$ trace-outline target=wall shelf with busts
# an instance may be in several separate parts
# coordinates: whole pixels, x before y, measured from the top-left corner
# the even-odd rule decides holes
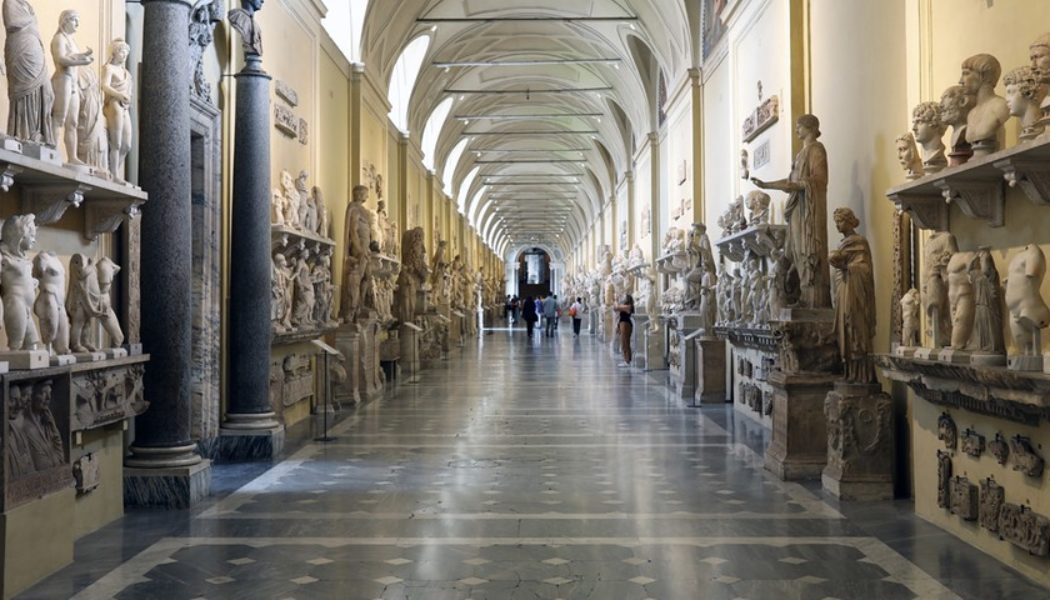
[[[940,231],[949,230],[949,206],[955,203],[965,215],[975,219],[987,221],[991,227],[1004,226],[1005,190],[1007,186],[1020,188],[1029,200],[1038,205],[1050,205],[1050,136],[1029,142],[927,175],[890,189],[886,195],[901,210],[909,213],[918,227]]]
[[[748,250],[756,256],[764,258],[770,256],[773,250],[783,247],[787,231],[787,226],[763,223],[750,226],[742,231],[721,238],[716,243],[721,255],[734,262],[741,262],[746,258]]]

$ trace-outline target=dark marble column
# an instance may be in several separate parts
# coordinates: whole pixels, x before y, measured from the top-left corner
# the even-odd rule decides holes
[[[223,428],[222,457],[229,459],[272,457],[280,452],[283,440],[283,427],[276,421],[269,392],[272,332],[271,315],[270,127],[269,75],[262,69],[260,56],[249,53],[246,57],[246,65],[236,76],[236,97],[230,280],[230,352],[229,404]]]
[[[191,3],[185,0],[144,0],[143,62],[140,88],[140,186],[150,194],[141,217],[141,335],[145,351],[152,355],[144,377],[145,395],[150,404],[148,411],[137,419],[131,457],[126,460],[125,499],[132,504],[187,506],[207,495],[210,484],[210,462],[202,460],[191,437],[192,238],[191,225],[190,65],[187,39]]]

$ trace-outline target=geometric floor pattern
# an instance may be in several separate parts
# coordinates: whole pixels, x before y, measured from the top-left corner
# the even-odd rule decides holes
[[[588,336],[526,339],[522,332],[495,331],[434,365],[414,381],[400,381],[379,401],[360,407],[334,428],[332,443],[307,442],[271,468],[216,466],[217,476],[243,477],[229,492],[187,512],[135,512],[77,544],[77,563],[28,591],[22,598],[129,599],[583,599],[866,599],[1047,598],[1047,592],[912,515],[906,501],[843,508],[824,498],[817,487],[782,482],[763,470],[761,454],[768,433],[730,407],[690,408],[670,395],[659,374],[617,369],[607,350]]]

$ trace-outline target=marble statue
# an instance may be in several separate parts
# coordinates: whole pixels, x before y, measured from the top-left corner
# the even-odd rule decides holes
[[[346,236],[342,298],[340,315],[345,322],[349,323],[354,321],[363,305],[363,289],[370,270],[371,252],[369,248],[371,241],[369,212],[365,206],[369,191],[366,186],[358,185],[353,188],[351,203],[346,210],[344,231]]]
[[[102,257],[96,264],[100,295],[99,300],[99,313],[98,317],[103,329],[109,337],[111,347],[119,347],[123,345],[124,337],[116,312],[112,306],[111,293],[113,283],[121,268],[108,257]]]
[[[965,88],[959,85],[949,87],[943,94],[940,101],[942,122],[946,125],[952,127],[950,150],[948,155],[950,165],[955,166],[966,163],[973,154],[972,146],[967,142],[966,128],[969,114],[974,107],[975,97],[968,94]]]
[[[397,319],[403,323],[410,323],[415,321],[418,310],[417,303],[417,294],[422,288],[429,275],[429,270],[426,259],[425,232],[420,226],[406,231],[402,239],[402,268],[398,278],[397,297]]]
[[[437,243],[437,247],[431,259],[430,266],[430,283],[432,296],[434,304],[444,304],[450,302],[451,292],[450,286],[451,278],[449,270],[449,264],[446,257],[447,241],[439,239]]]
[[[1006,101],[994,93],[994,88],[998,83],[1001,73],[1001,66],[996,58],[988,54],[979,54],[966,59],[962,64],[962,72],[959,83],[965,90],[968,95],[974,98],[974,105],[967,116],[966,140],[972,147],[975,157],[987,155],[997,150],[1003,127],[1009,118],[1010,114]]]
[[[133,95],[133,80],[126,64],[131,49],[123,39],[115,39],[110,44],[109,59],[102,69],[101,87],[105,100],[104,110],[109,150],[109,171],[112,177],[123,181],[125,161],[131,147],[133,125],[130,112]]]
[[[295,187],[295,181],[291,174],[287,171],[281,171],[281,191],[284,198],[282,204],[284,211],[283,221],[285,225],[297,230],[300,226],[300,222],[299,218],[301,199]]]
[[[271,222],[275,225],[285,225],[286,200],[284,194],[276,188],[271,191]]]
[[[788,287],[788,274],[790,270],[790,265],[782,248],[775,248],[771,251],[769,259],[771,267],[771,272],[768,283],[769,290],[767,294],[771,319],[779,320],[782,310],[787,307]]]
[[[920,307],[920,301],[918,289],[912,288],[903,295],[900,302],[902,318],[902,329],[901,346],[914,347],[919,345]]]
[[[371,239],[376,245],[377,252],[383,252],[387,244],[386,235],[387,232],[384,221],[384,217],[379,214],[380,203],[377,202],[377,211],[370,211],[370,223]],[[382,206],[385,213],[385,203]]]
[[[918,179],[924,175],[924,167],[917,148],[915,139],[910,131],[901,135],[896,138],[896,145],[898,161],[906,173],[906,179],[911,180]]]
[[[829,262],[836,272],[835,328],[846,381],[861,384],[877,382],[873,361],[874,339],[876,328],[875,293],[872,257],[868,241],[855,231],[860,222],[850,208],[837,208],[833,215],[837,230],[844,236],[837,249],[830,253]]]
[[[331,239],[331,214],[326,205],[322,191],[317,185],[312,188],[312,202],[316,208],[317,218],[317,223],[316,232],[320,237]]]
[[[743,196],[738,196],[734,201],[730,203],[725,216],[725,223],[723,227],[726,235],[737,233],[746,229],[748,225],[745,210],[745,201]]]
[[[749,213],[749,225],[769,224],[770,220],[770,207],[771,199],[769,195],[763,192],[756,190],[752,190],[746,197],[745,203]]]
[[[827,260],[827,230],[826,223],[828,170],[826,149],[818,140],[820,136],[819,121],[815,116],[806,114],[799,118],[795,130],[804,143],[794,162],[792,172],[787,179],[769,182],[752,177],[752,181],[758,188],[779,190],[790,194],[784,206],[784,215],[788,228],[785,245],[785,254],[799,278],[800,294],[797,306],[801,308],[830,308],[830,276]]]
[[[946,268],[951,256],[958,251],[954,236],[946,232],[937,232],[930,237],[924,247],[923,282],[921,292],[928,333],[935,349],[950,346],[951,330],[951,313],[949,307],[948,289]]]
[[[974,254],[969,266],[969,275],[973,292],[975,314],[971,344],[975,352],[991,354],[1006,354],[1003,327],[1003,314],[1002,310],[1003,296],[999,273],[996,267],[991,253],[987,247],[983,247]]]
[[[677,227],[671,225],[666,232],[663,240],[662,251],[664,255],[676,254],[685,250],[685,232]]]
[[[1021,127],[1018,139],[1023,142],[1034,139],[1043,133],[1045,126],[1042,122],[1042,105],[1048,94],[1048,85],[1040,82],[1038,73],[1031,66],[1022,66],[1009,71],[1003,78],[1006,96],[1006,102],[1011,116],[1019,117]]]
[[[628,268],[636,268],[646,264],[645,256],[641,247],[639,244],[635,244],[629,255],[628,264]]]
[[[379,200],[377,203],[377,208],[376,213],[380,228],[383,232],[383,242],[381,245],[381,251],[385,254],[389,256],[395,257],[399,255],[397,235],[397,226],[389,218],[385,201]]]
[[[241,8],[231,9],[228,14],[228,18],[232,27],[241,35],[243,52],[247,55],[259,57],[263,56],[263,48],[261,30],[256,22],[255,15],[262,7],[264,0],[241,0]]]
[[[37,229],[34,214],[12,216],[5,220],[0,228],[0,296],[2,298],[4,322],[8,339],[9,349],[16,351],[37,349],[40,339],[36,324],[32,316],[38,282],[32,277],[32,263],[27,254],[35,244]]]
[[[923,102],[915,106],[912,112],[912,135],[921,148],[923,172],[928,173],[935,173],[941,171],[948,163],[945,153],[943,138],[946,131],[946,125],[942,119],[941,110],[941,104],[936,102]]]
[[[70,323],[65,304],[66,296],[66,288],[65,269],[61,261],[54,253],[45,251],[37,254],[34,258],[32,276],[39,281],[39,292],[33,307],[33,311],[39,322],[41,339],[42,343],[56,354],[62,355],[69,354]]]
[[[292,330],[292,303],[293,291],[291,271],[284,254],[276,253],[272,258],[271,318],[274,325],[274,330],[278,332],[284,332]]]
[[[99,80],[93,69],[79,69],[78,92],[80,99],[80,108],[77,124],[77,158],[83,163],[103,174],[109,174],[109,147],[104,110],[104,99]]]
[[[951,325],[950,348],[957,350],[967,349],[974,324],[974,296],[969,274],[969,266],[974,257],[973,253],[955,251],[948,260],[943,274],[947,282],[948,299],[951,316]]]
[[[717,284],[716,275],[711,272],[704,272],[701,287],[701,294],[699,310],[701,318],[701,329],[711,334],[718,318],[717,291]]]
[[[644,272],[643,276],[645,283],[645,301],[646,313],[649,317],[649,331],[654,333],[659,331],[659,320],[658,316],[661,312],[658,281],[659,283],[659,276],[655,266],[650,265]]]
[[[103,316],[103,307],[100,283],[96,266],[94,260],[82,254],[74,254],[70,260],[70,273],[69,290],[67,296],[67,308],[71,322],[71,338],[70,345],[73,352],[79,353],[94,352],[99,349],[88,339],[91,333],[91,323]]]
[[[9,414],[4,433],[7,443],[5,466],[7,479],[10,481],[31,474],[35,471],[34,463],[29,446],[29,432],[32,422],[28,414],[29,400],[28,393],[24,395],[22,385],[12,384],[9,388],[8,398]]]
[[[1050,33],[1046,33],[1039,36],[1030,46],[1030,54],[1031,66],[1041,84],[1050,85]],[[1042,125],[1045,126],[1050,119],[1050,96],[1046,96],[1043,100],[1041,104],[1043,119]]]
[[[304,170],[299,173],[295,181],[295,189],[299,199],[299,211],[298,220],[301,229],[311,233],[316,233],[318,226],[318,220],[317,207],[314,203],[316,199],[310,192],[308,184],[308,173]]]
[[[3,0],[2,11],[6,33],[5,48],[5,62],[8,88],[9,106],[7,134],[15,138],[54,147],[55,142],[51,118],[55,99],[52,85],[49,79],[46,56],[34,10],[27,0]]]
[[[331,309],[334,298],[334,287],[332,281],[331,255],[326,253],[321,255],[312,269],[311,278],[314,289],[315,308],[313,320],[318,326],[323,326],[329,323],[331,319]]]
[[[314,323],[314,317],[316,306],[316,300],[312,269],[310,263],[311,251],[305,248],[300,251],[295,268],[292,281],[294,289],[294,301],[292,313],[292,322],[295,327],[301,329],[310,329]]]
[[[78,67],[90,65],[94,60],[93,51],[89,48],[81,53],[73,37],[79,27],[79,13],[75,10],[64,10],[60,15],[58,29],[51,42],[51,51],[56,69],[52,79],[52,86],[55,98],[52,113],[52,130],[57,137],[59,129],[63,130],[63,137],[68,163],[76,165],[84,164],[77,156],[78,142],[77,137],[81,98],[79,92]]]
[[[9,388],[9,399],[11,408],[5,433],[8,437],[7,471],[8,479],[12,480],[58,467],[65,463],[65,445],[51,409],[52,395],[52,383],[46,380],[33,384],[11,384]]]
[[[1029,244],[1010,261],[1005,293],[1006,305],[1010,315],[1010,329],[1021,356],[1038,356],[1041,352],[1041,330],[1050,325],[1050,309],[1041,296],[1040,291],[1046,271],[1046,260],[1043,252],[1037,244]]]

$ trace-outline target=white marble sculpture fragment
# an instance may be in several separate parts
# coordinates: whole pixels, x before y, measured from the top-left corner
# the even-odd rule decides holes
[[[14,215],[5,220],[0,228],[0,296],[3,302],[3,314],[9,347],[13,351],[36,350],[40,342],[40,337],[33,316],[34,305],[38,282],[32,275],[32,262],[26,253],[35,245],[37,229],[34,214]]]
[[[947,166],[946,148],[943,139],[947,127],[942,119],[940,102],[930,102],[923,102],[915,106],[912,113],[912,133],[916,142],[921,148],[923,172],[928,173],[937,173]]]
[[[1046,270],[1046,261],[1044,253],[1037,244],[1028,244],[1010,262],[1005,291],[1006,305],[1010,315],[1010,329],[1020,354],[1024,356],[1038,356],[1041,352],[1041,330],[1050,325],[1050,310],[1041,295],[1040,291]]]
[[[109,339],[111,346],[115,348],[123,345],[124,337],[116,312],[112,305],[111,294],[112,286],[116,276],[122,268],[106,256],[96,263],[100,293],[99,302],[99,320]]]
[[[53,147],[55,143],[51,117],[55,100],[52,84],[49,80],[46,57],[35,12],[27,0],[3,0],[2,11],[6,35],[4,51],[9,103],[7,134],[18,139]]]
[[[73,36],[79,27],[80,14],[75,10],[63,10],[59,18],[59,27],[52,39],[50,48],[56,69],[52,79],[52,86],[55,98],[51,115],[52,121],[52,130],[57,134],[61,129],[68,163],[75,165],[85,164],[77,157],[78,141],[78,127],[81,99],[79,89],[78,67],[90,65],[94,60],[93,52],[90,48],[81,52]]]
[[[770,209],[771,197],[763,191],[753,190],[746,197],[745,203],[749,213],[749,225],[753,226],[756,225],[768,224],[770,221]]]
[[[39,323],[42,343],[56,354],[69,354],[70,322],[65,303],[66,299],[66,271],[60,259],[53,252],[43,251],[36,255],[33,262],[33,275],[39,282],[39,291],[33,309]]]
[[[925,245],[923,275],[922,298],[928,333],[934,348],[949,347],[951,338],[951,312],[949,306],[947,271],[948,261],[958,249],[954,236],[946,232],[939,232],[932,235]]]
[[[70,347],[73,352],[82,353],[98,351],[98,347],[90,341],[91,325],[95,320],[103,316],[104,308],[98,272],[94,260],[83,254],[73,254],[70,260],[70,277],[67,298],[67,311],[70,317],[71,325]]]
[[[968,348],[970,338],[973,330],[975,311],[973,288],[970,278],[969,267],[975,255],[971,252],[960,252],[956,251],[949,259],[946,265],[944,275],[947,281],[949,306],[951,313],[951,337],[950,348],[957,350],[963,350]]]
[[[902,319],[901,336],[901,345],[907,347],[914,347],[919,345],[920,309],[920,299],[918,289],[912,288],[902,296],[900,303]]]

